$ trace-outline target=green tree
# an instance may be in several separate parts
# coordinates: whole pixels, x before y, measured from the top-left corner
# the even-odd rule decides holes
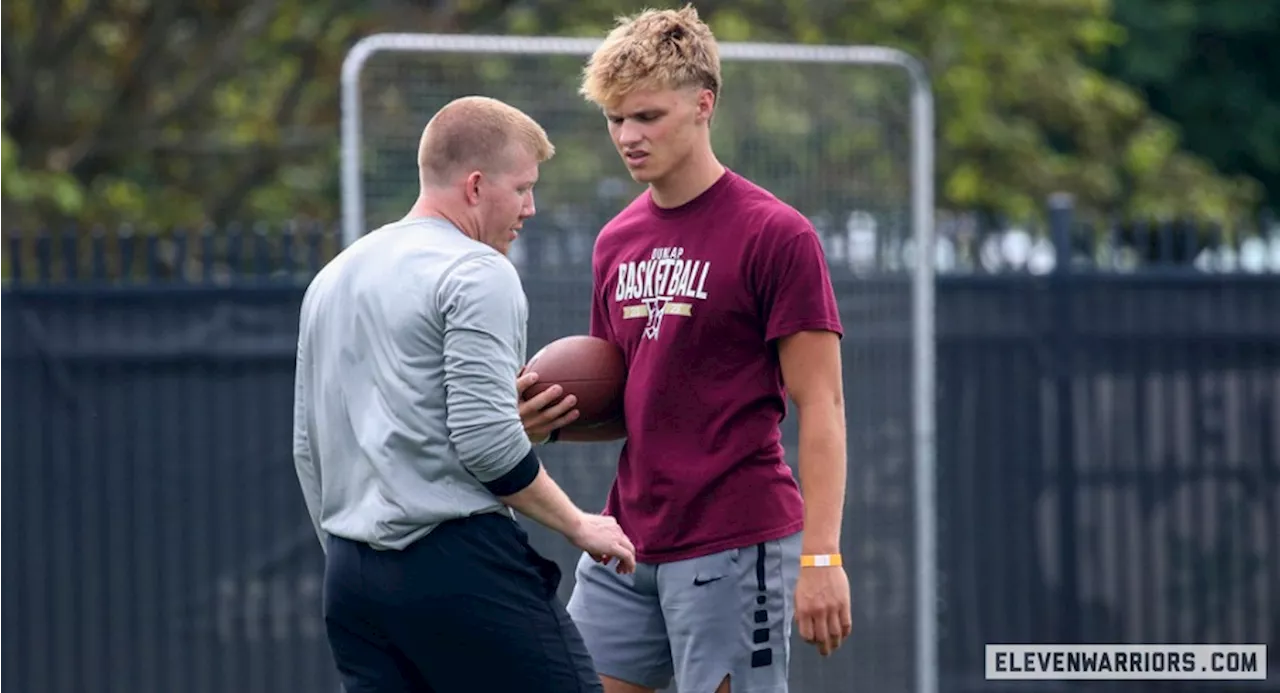
[[[6,174],[54,176],[62,184],[56,196],[5,187],[5,219],[11,223],[49,222],[65,216],[99,222],[127,221],[178,224],[245,216],[329,215],[332,210],[322,197],[331,191],[335,119],[332,80],[352,39],[370,26],[354,0],[258,0],[254,2],[155,0],[120,2],[20,0],[3,4]],[[62,189],[73,182],[75,193]],[[19,145],[8,153],[8,142]]]
[[[447,3],[361,3],[354,0],[132,0],[128,2],[16,0],[4,4],[4,217],[11,224],[53,223],[65,217],[94,222],[132,221],[167,226],[236,219],[338,218],[338,77],[345,52],[359,36],[381,31],[468,32],[602,36],[616,14],[641,8],[638,2],[469,0]],[[922,58],[934,83],[938,106],[938,184],[940,205],[984,208],[1017,216],[1036,214],[1049,191],[1074,191],[1085,209],[1101,213],[1170,214],[1228,217],[1254,205],[1259,187],[1250,179],[1219,176],[1206,160],[1183,152],[1176,128],[1149,108],[1137,91],[1091,67],[1089,59],[1120,43],[1123,34],[1103,0],[979,0],[963,4],[934,0],[857,4],[824,1],[708,0],[697,5],[723,39],[898,46]],[[765,70],[730,69],[724,106],[740,116],[720,122],[716,138],[730,161],[756,160],[773,172],[802,171],[828,188],[782,190],[790,199],[837,200],[842,195],[881,197],[901,191],[905,161],[901,117],[904,83],[816,67],[784,66]],[[365,89],[366,102],[378,105],[379,135],[401,149],[367,157],[381,173],[406,170],[402,151],[424,119],[422,89],[519,92],[541,82],[522,79],[517,59],[419,60]],[[565,196],[584,196],[603,176],[603,128],[595,121],[557,140],[580,185],[565,187]],[[526,96],[549,109],[583,108],[575,93],[577,61],[564,59],[558,69],[561,92]],[[396,96],[419,90],[417,106],[396,112]]]
[[[1196,216],[1227,220],[1252,211],[1261,196],[1257,182],[1245,176],[1221,176],[1208,160],[1184,151],[1176,125],[1150,108],[1139,91],[1097,70],[1092,61],[1124,41],[1124,29],[1113,20],[1107,0],[976,0],[964,3],[924,0],[858,4],[855,12],[842,2],[775,2],[771,0],[708,0],[696,4],[723,39],[894,46],[914,54],[924,62],[935,87],[938,122],[938,186],[940,203],[957,207],[982,208],[1023,218],[1040,212],[1046,195],[1060,189],[1075,193],[1083,211],[1104,215]],[[552,32],[564,26],[571,33],[604,31],[613,12],[590,12],[566,0],[511,15],[504,29],[529,33]],[[622,1],[618,11],[634,11],[644,4]],[[839,98],[838,85],[821,86],[832,99]]]
[[[1125,40],[1114,45],[1097,61],[1107,73],[1144,92],[1152,109],[1178,124],[1186,150],[1203,157],[1226,174],[1248,176],[1262,182],[1268,205],[1280,209],[1280,3],[1251,0],[1115,0],[1115,20],[1125,31]]]

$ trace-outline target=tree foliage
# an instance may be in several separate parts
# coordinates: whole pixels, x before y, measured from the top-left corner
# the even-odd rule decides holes
[[[617,14],[641,8],[636,2],[469,0],[425,3],[341,0],[15,0],[4,4],[4,218],[12,224],[133,221],[166,226],[234,220],[336,219],[338,215],[338,76],[345,53],[358,37],[381,31],[602,35]],[[1071,190],[1086,209],[1109,214],[1172,214],[1228,217],[1249,209],[1260,196],[1255,181],[1218,175],[1206,159],[1185,152],[1178,129],[1148,106],[1139,92],[1091,65],[1125,36],[1104,0],[908,0],[853,4],[831,0],[707,0],[696,4],[723,40],[889,45],[907,50],[924,61],[937,94],[938,204],[1024,216],[1036,213],[1053,190]],[[807,171],[785,195],[820,200],[892,196],[903,187],[904,83],[832,69],[792,66],[765,70],[730,69],[723,105],[737,115],[718,124],[717,142],[731,161],[753,161],[785,180],[787,170]],[[442,60],[434,66],[422,61],[365,96],[384,110],[380,141],[404,148],[428,115],[412,106],[392,125],[393,96],[429,85],[467,90],[528,88],[511,60]],[[584,190],[619,172],[598,121],[582,127],[572,60],[558,66],[563,93],[527,95],[530,103],[574,114],[558,142],[574,172],[564,190]],[[369,156],[381,176],[395,170],[408,188],[405,160],[389,150]]]
[[[57,203],[6,196],[6,218],[56,219],[58,211],[83,220],[185,223],[242,216],[330,213],[330,206],[321,199],[333,186],[330,173],[336,119],[333,109],[333,80],[346,47],[359,31],[370,28],[357,2],[346,0],[257,0],[250,2],[159,0],[24,0],[4,4],[4,91],[6,95],[5,133],[18,147],[6,160],[6,173],[51,175],[79,185],[79,195],[59,195]]]
[[[1125,31],[1125,40],[1114,46],[1098,61],[1106,72],[1138,88],[1146,95],[1153,110],[1180,124],[1186,150],[1205,158],[1223,172],[1253,177],[1265,187],[1269,206],[1280,208],[1280,3],[1251,0],[1216,0],[1207,3],[1190,0],[1115,0],[1115,18]]]
[[[1061,189],[1074,193],[1084,209],[1104,214],[1232,216],[1250,208],[1260,196],[1255,181],[1219,176],[1206,161],[1182,151],[1177,127],[1150,110],[1139,92],[1091,67],[1090,58],[1123,41],[1124,32],[1111,18],[1105,0],[979,0],[963,3],[935,0],[859,3],[852,12],[848,3],[751,1],[700,3],[716,27],[733,39],[792,40],[815,43],[892,45],[908,51],[924,60],[934,84],[938,106],[938,187],[940,201],[950,206],[984,208],[1019,217],[1039,212],[1048,193]]]

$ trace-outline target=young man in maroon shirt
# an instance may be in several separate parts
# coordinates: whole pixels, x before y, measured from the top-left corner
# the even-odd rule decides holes
[[[582,93],[605,111],[610,136],[633,178],[648,184],[648,189],[605,226],[596,241],[590,333],[621,346],[629,368],[624,427],[563,434],[562,441],[626,439],[604,513],[615,517],[636,546],[636,573],[624,576],[584,555],[576,569],[576,584],[569,606],[608,693],[633,693],[664,688],[674,678],[680,691],[689,693],[787,691],[791,619],[824,656],[838,647],[851,630],[849,583],[840,560],[840,534],[846,482],[846,452],[839,341],[843,330],[820,241],[810,223],[796,210],[719,163],[710,145],[710,124],[722,82],[716,40],[691,6],[681,10],[649,11],[621,21],[585,66]],[[572,399],[551,390],[526,402],[522,414],[529,436],[540,440],[574,417]],[[783,456],[779,428],[789,394],[799,416],[799,488]],[[537,378],[527,373],[517,385],[521,392]]]

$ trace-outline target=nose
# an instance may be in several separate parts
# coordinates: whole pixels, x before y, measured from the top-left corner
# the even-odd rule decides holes
[[[636,123],[630,120],[625,120],[620,125],[616,126],[617,140],[619,144],[625,147],[629,147],[638,144],[642,139],[640,126]]]
[[[533,194],[531,190],[527,195],[521,213],[521,218],[524,219],[534,216],[536,212],[536,208]]]

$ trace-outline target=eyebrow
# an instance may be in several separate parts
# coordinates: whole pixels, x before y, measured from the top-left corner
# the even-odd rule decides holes
[[[606,111],[605,114],[607,118],[620,118],[646,116],[654,117],[664,115],[668,112],[668,108],[654,107],[636,110],[625,114],[614,111]]]

